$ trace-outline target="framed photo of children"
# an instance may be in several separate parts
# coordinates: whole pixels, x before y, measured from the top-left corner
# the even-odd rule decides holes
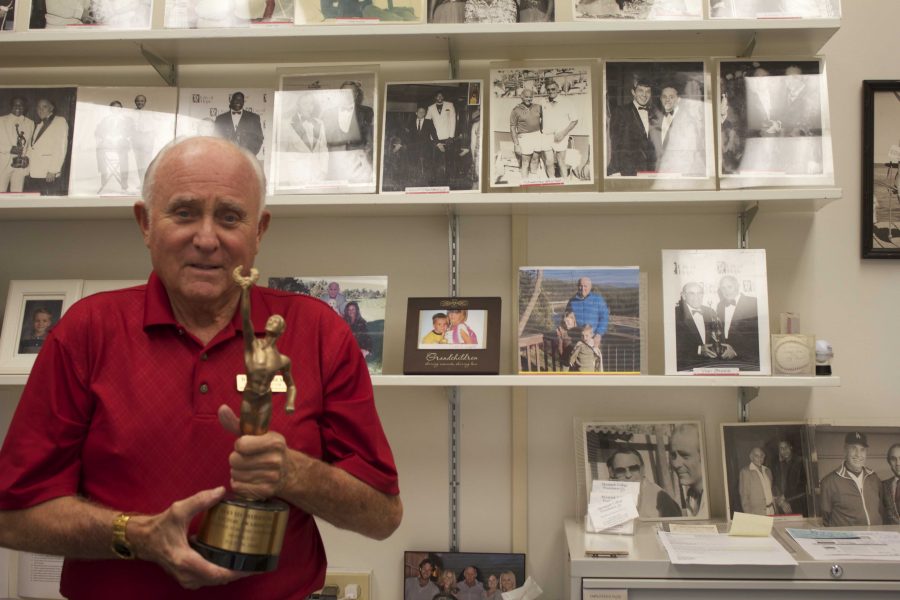
[[[14,280],[10,283],[0,342],[0,373],[9,374],[28,374],[36,357],[47,337],[66,310],[81,297],[82,280]]]
[[[499,370],[501,301],[499,297],[452,298],[409,298],[408,302],[404,362],[404,374],[497,374]]]
[[[900,184],[900,80],[865,80],[863,86],[862,217],[862,258],[900,258],[900,196],[897,189]]]

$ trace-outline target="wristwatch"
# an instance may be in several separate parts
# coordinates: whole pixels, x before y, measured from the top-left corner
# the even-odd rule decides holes
[[[123,559],[134,559],[135,555],[131,545],[128,540],[126,534],[126,528],[131,515],[123,513],[117,516],[114,520],[112,529],[113,533],[111,548],[116,555]]]

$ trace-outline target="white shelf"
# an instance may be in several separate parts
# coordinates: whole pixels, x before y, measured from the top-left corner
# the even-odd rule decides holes
[[[422,375],[415,376],[401,375],[378,375],[371,377],[374,387],[400,386],[419,387],[448,387],[452,386],[467,387],[659,387],[663,388],[708,387],[736,388],[741,387],[779,388],[792,387],[839,387],[841,383],[840,377],[762,376],[675,376],[653,375],[607,375],[534,374],[530,375]]]
[[[601,192],[536,192],[428,195],[418,196],[366,194],[346,195],[280,195],[268,197],[268,207],[275,216],[411,216],[447,213],[451,208],[460,214],[483,215],[554,215],[684,213],[738,213],[756,203],[765,211],[814,212],[841,198],[842,188],[798,188],[794,189],[763,189],[704,191]],[[46,197],[18,194],[0,194],[0,220],[131,219],[134,197]]]
[[[650,21],[628,20],[506,24],[373,24],[301,26],[257,26],[234,29],[112,31],[86,28],[5,33],[0,38],[0,54],[18,67],[40,66],[143,64],[140,46],[175,64],[206,64],[272,62],[423,60],[446,59],[451,52],[458,59],[505,59],[597,57],[613,54],[635,58],[649,57],[661,44],[668,47],[668,56],[738,56],[756,36],[755,54],[816,54],[839,28],[841,19],[796,19],[738,20]],[[646,44],[651,35],[654,43]]]

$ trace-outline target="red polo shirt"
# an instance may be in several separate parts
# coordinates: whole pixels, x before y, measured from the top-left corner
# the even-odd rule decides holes
[[[229,482],[228,456],[236,440],[217,423],[217,406],[228,403],[238,415],[242,395],[236,389],[236,375],[245,371],[240,313],[205,347],[176,322],[163,284],[153,273],[146,285],[94,295],[75,304],[53,330],[37,358],[0,453],[0,510],[23,509],[60,496],[80,495],[123,512],[160,513],[176,500]],[[346,323],[325,304],[316,299],[254,286],[251,291],[252,321],[258,336],[271,313],[283,315],[287,328],[277,347],[290,358],[298,392],[295,414],[285,415],[285,393],[274,393],[270,429],[284,435],[289,446],[334,465],[387,494],[399,494],[396,468],[377,414],[366,364]],[[142,598],[281,599],[302,599],[323,584],[326,558],[313,517],[292,506],[279,569],[221,586],[187,592],[157,565],[142,561],[106,560],[100,561],[66,560],[60,591],[70,599]]]

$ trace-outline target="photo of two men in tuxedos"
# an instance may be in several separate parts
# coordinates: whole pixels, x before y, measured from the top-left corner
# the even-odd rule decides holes
[[[708,77],[703,62],[611,62],[606,64],[605,86],[607,130],[606,151],[606,173],[608,178],[707,178],[712,175],[711,106],[708,89]]]

